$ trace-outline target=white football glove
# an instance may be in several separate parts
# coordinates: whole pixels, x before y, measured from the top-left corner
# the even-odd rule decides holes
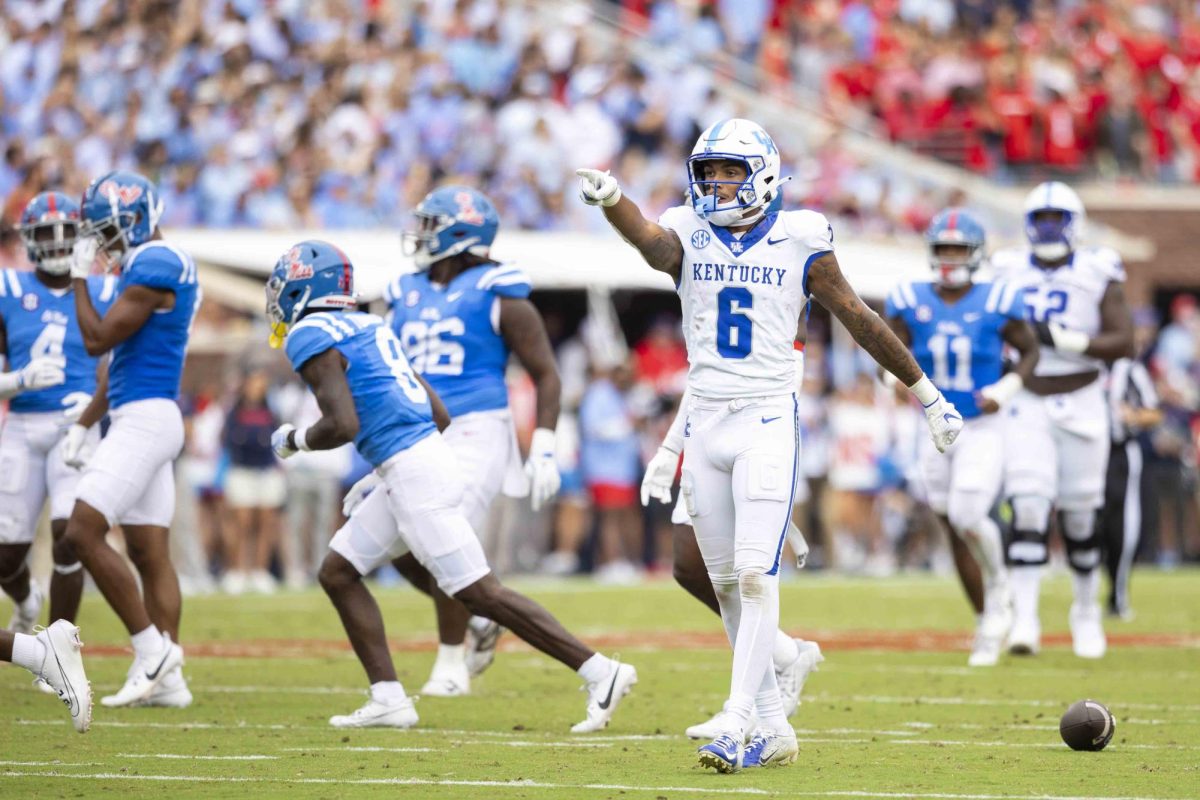
[[[575,171],[580,180],[580,192],[581,198],[587,205],[609,207],[616,204],[621,198],[622,194],[617,180],[606,171],[587,168],[580,168]]]
[[[33,359],[23,368],[19,372],[19,387],[21,391],[35,390],[61,385],[65,380],[65,359],[58,357],[39,357]]]
[[[63,414],[66,421],[72,424],[78,422],[84,412],[90,404],[93,396],[85,392],[72,392],[62,399],[62,404],[64,408]]]
[[[67,428],[62,441],[62,455],[64,463],[68,466],[77,469],[84,467],[90,456],[89,449],[85,449],[89,429],[80,424],[74,423]]]
[[[531,482],[531,508],[536,512],[547,502],[557,494],[561,484],[561,479],[555,459],[555,434],[553,430],[539,427],[533,432],[528,459],[525,466],[525,470]]]
[[[963,428],[963,418],[953,405],[939,393],[936,400],[930,405],[925,407],[925,413],[935,446],[940,453],[944,453],[954,442]]]
[[[810,548],[805,538],[800,530],[793,521],[789,521],[787,536],[795,555],[797,569],[801,569],[805,567]]]
[[[272,434],[271,439],[271,445],[274,452],[280,459],[286,459],[294,455],[298,452],[298,448],[294,448],[288,444],[289,434],[296,431],[296,427],[290,423],[286,423],[277,428]]]
[[[378,474],[372,471],[355,483],[345,495],[342,506],[343,515],[348,518],[362,503],[371,492],[382,482]]]
[[[646,468],[640,490],[642,506],[648,506],[652,497],[657,499],[664,504],[668,504],[672,501],[671,492],[679,461],[679,453],[661,445]]]
[[[96,258],[99,243],[94,236],[85,236],[78,239],[73,249],[71,259],[70,274],[73,279],[85,279],[91,274]]]
[[[1041,323],[1034,325],[1040,342],[1051,346],[1060,351],[1079,354],[1083,354],[1090,345],[1090,339],[1086,333],[1068,328],[1055,322]]]

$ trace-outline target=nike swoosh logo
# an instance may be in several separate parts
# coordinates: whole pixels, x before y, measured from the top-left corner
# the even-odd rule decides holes
[[[612,682],[610,684],[606,698],[597,705],[603,710],[607,710],[610,706],[615,688],[615,684],[619,673],[619,665],[614,671]]]
[[[944,415],[944,419],[948,422],[952,422],[956,420],[961,419],[957,415],[953,415],[948,413]]]
[[[761,424],[767,424],[781,418],[780,416],[770,417],[771,418],[763,417],[761,419]]]
[[[783,237],[779,239],[772,239],[768,238],[767,243],[769,245],[775,245],[788,240],[789,237]]]
[[[167,647],[164,656],[153,672],[146,672],[146,677],[151,681],[156,680],[163,666],[170,656],[171,652],[170,647]]]

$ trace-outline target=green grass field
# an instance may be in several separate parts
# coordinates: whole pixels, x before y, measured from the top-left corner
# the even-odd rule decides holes
[[[574,674],[510,640],[469,698],[421,700],[418,729],[337,732],[326,725],[327,716],[355,709],[364,699],[364,677],[345,645],[333,610],[318,592],[247,598],[213,597],[184,601],[184,642],[195,705],[188,710],[95,708],[93,728],[85,737],[75,734],[61,705],[33,689],[23,669],[0,669],[0,795],[6,798],[127,796],[216,797],[597,798],[798,797],[1065,798],[1195,798],[1200,790],[1200,572],[1135,575],[1136,621],[1109,625],[1113,643],[1103,662],[1081,662],[1064,642],[1070,581],[1063,575],[1047,583],[1042,613],[1049,646],[1036,659],[1005,659],[991,671],[965,668],[970,619],[956,584],[928,576],[864,580],[808,575],[784,585],[783,620],[789,631],[824,642],[827,661],[810,680],[795,724],[802,750],[793,767],[721,776],[700,771],[683,729],[717,711],[728,689],[729,653],[720,645],[718,620],[666,581],[637,588],[600,588],[584,582],[519,584],[582,636],[639,667],[640,682],[606,732],[574,738],[566,730],[582,717],[585,697]],[[431,609],[411,590],[380,593],[402,680],[410,692],[419,689],[433,661]],[[81,619],[88,669],[98,697],[118,688],[129,662],[119,624],[97,596],[88,596]],[[1112,744],[1102,753],[1073,753],[1058,739],[1058,718],[1069,703],[1088,696],[1108,704],[1119,722]]]

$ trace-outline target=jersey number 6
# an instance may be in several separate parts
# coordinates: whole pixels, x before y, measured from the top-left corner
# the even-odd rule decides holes
[[[725,287],[717,295],[718,314],[717,319],[717,349],[720,356],[729,359],[743,359],[752,351],[752,320],[744,313],[753,307],[753,297],[750,291],[743,287]]]

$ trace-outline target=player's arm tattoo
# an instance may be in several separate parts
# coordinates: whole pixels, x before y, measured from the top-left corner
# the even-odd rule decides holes
[[[136,284],[125,288],[105,315],[101,317],[92,303],[86,282],[78,279],[74,282],[74,295],[78,322],[85,348],[89,355],[97,356],[106,353],[135,334],[157,309],[167,307],[174,298],[173,292]]]
[[[1002,330],[1002,336],[1005,342],[1015,348],[1019,353],[1019,359],[1013,371],[1020,376],[1024,382],[1028,382],[1034,374],[1034,369],[1040,357],[1040,350],[1036,333],[1031,324],[1022,320],[1011,319],[1007,322]]]
[[[500,331],[506,344],[529,374],[536,388],[537,424],[539,428],[555,429],[560,410],[561,382],[550,343],[542,320],[535,306],[528,299],[502,298],[500,302]]]
[[[876,362],[906,385],[911,387],[921,379],[923,372],[904,344],[878,314],[869,308],[847,282],[833,253],[829,252],[816,259],[809,267],[807,282],[809,292],[843,324],[856,342],[868,352]]]
[[[354,440],[359,430],[359,421],[345,373],[347,365],[346,360],[336,348],[331,348],[306,361],[300,370],[300,375],[313,391],[322,415],[318,421],[308,428],[305,439],[309,448],[313,450],[324,450],[333,449]]]
[[[637,249],[652,268],[667,273],[677,285],[682,271],[683,249],[682,244],[676,232],[645,219],[637,205],[627,197],[623,196],[616,204],[603,210],[606,219],[623,238]]]
[[[108,397],[109,367],[110,358],[106,356],[99,359],[96,372],[97,386],[89,404],[77,422],[86,428],[90,428],[97,423],[107,414],[109,407]]]
[[[1113,281],[1109,283],[1102,298],[1100,308],[1100,332],[1091,339],[1084,354],[1102,359],[1110,363],[1118,359],[1135,356],[1132,316],[1125,297],[1122,283]]]
[[[431,406],[433,418],[439,432],[443,432],[451,424],[451,417],[444,403],[438,394],[424,378],[421,374],[414,372],[414,376],[427,392]]]

